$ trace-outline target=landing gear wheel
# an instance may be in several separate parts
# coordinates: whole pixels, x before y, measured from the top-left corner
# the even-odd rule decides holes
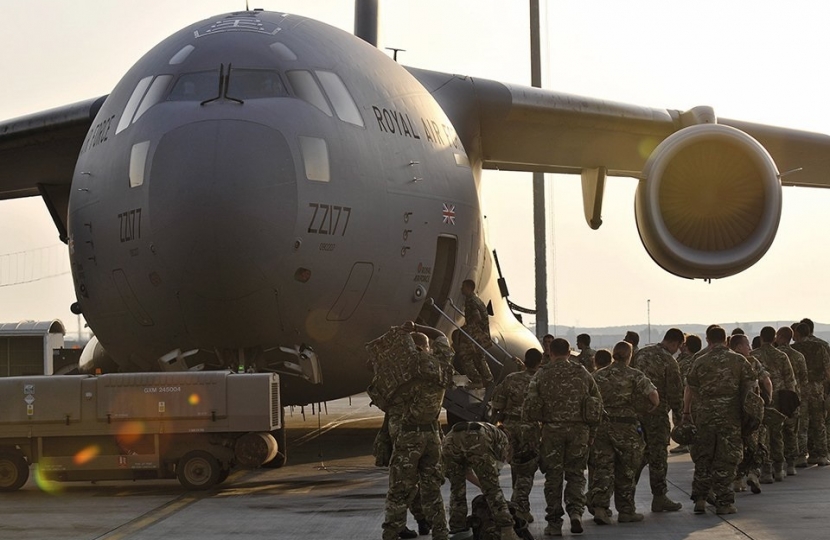
[[[187,490],[206,490],[217,484],[222,470],[218,460],[209,453],[204,451],[191,451],[183,456],[179,461],[176,468],[178,480]]]
[[[18,453],[13,453],[5,452],[0,454],[0,492],[9,492],[18,490],[25,484],[29,477],[29,466],[24,457]]]

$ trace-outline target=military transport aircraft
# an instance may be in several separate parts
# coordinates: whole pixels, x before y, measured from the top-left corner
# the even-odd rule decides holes
[[[311,19],[280,13],[243,11],[202,20],[168,38],[141,58],[109,95],[0,123],[0,198],[41,195],[69,248],[78,305],[101,343],[89,346],[93,364],[110,360],[124,370],[183,369],[199,365],[296,371],[297,378],[284,377],[284,403],[303,403],[349,395],[366,387],[363,344],[393,323],[418,316],[431,324],[442,321],[427,301],[431,298],[446,311],[464,278],[475,279],[483,298],[493,301],[492,332],[513,352],[538,343],[516,320],[499,291],[491,254],[484,242],[478,187],[482,169],[558,172],[582,175],[587,219],[595,224],[606,175],[641,178],[636,209],[639,232],[650,255],[667,271],[687,277],[717,278],[740,272],[761,258],[774,238],[781,210],[781,185],[825,185],[829,176],[827,136],[722,119],[706,106],[684,111],[645,108],[421,69],[407,69],[355,36]],[[646,141],[663,141],[648,155],[641,152]]]

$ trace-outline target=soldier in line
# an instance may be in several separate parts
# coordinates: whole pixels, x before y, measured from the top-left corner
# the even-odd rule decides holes
[[[830,380],[830,356],[824,346],[815,338],[811,339],[809,327],[806,323],[800,323],[795,328],[794,337],[795,343],[791,346],[804,355],[808,372],[808,384],[806,390],[806,411],[803,407],[801,413],[806,412],[808,425],[808,445],[809,457],[806,464],[824,466],[830,464],[827,458],[827,445],[825,419],[825,386]]]
[[[511,450],[508,438],[502,430],[491,424],[484,422],[459,422],[454,425],[442,444],[445,473],[450,482],[450,518],[449,522],[451,535],[467,529],[467,517],[466,482],[468,478],[481,489],[495,518],[496,525],[501,529],[501,540],[519,540],[514,530],[514,521],[499,485],[499,463],[510,461]]]
[[[495,389],[491,402],[494,412],[494,421],[503,425],[507,432],[513,453],[510,463],[513,490],[511,500],[518,508],[517,514],[529,523],[534,521],[529,504],[529,497],[533,484],[534,476],[539,464],[539,452],[540,430],[538,422],[522,422],[522,409],[530,380],[536,372],[542,360],[542,353],[536,349],[527,349],[524,362],[526,370],[509,374]]]
[[[585,333],[577,335],[576,342],[577,348],[581,351],[577,357],[577,361],[591,373],[595,371],[594,358],[596,353],[597,352],[590,348],[591,336]]]
[[[769,452],[766,434],[766,426],[762,425],[742,429],[743,451],[743,457],[738,466],[736,479],[741,479],[745,476],[748,484],[754,494],[761,493],[760,483],[771,483],[772,480],[761,482],[759,478],[764,463],[768,460]],[[749,341],[746,335],[733,333],[729,341],[729,348],[734,352],[744,357],[750,365],[750,369],[757,384],[753,387],[758,389],[761,396],[767,396],[763,401],[767,403],[772,392],[772,386],[769,375],[758,359],[752,356]]]
[[[676,328],[670,328],[660,343],[646,346],[638,351],[631,360],[631,367],[642,371],[656,387],[661,399],[659,406],[651,412],[641,413],[639,417],[646,443],[644,459],[637,475],[637,479],[645,466],[649,465],[649,478],[653,498],[651,506],[652,512],[678,511],[682,507],[681,503],[673,501],[667,496],[668,485],[666,479],[668,464],[667,462],[671,428],[668,413],[672,411],[676,425],[679,421],[683,395],[679,367],[673,356],[684,342],[685,338],[683,332]]]
[[[465,318],[465,323],[462,329],[486,350],[492,346],[489,327],[489,315],[486,307],[480,298],[475,293],[475,282],[469,279],[462,282],[461,292],[465,300],[464,308]],[[459,354],[464,373],[471,380],[471,387],[480,388],[489,386],[494,380],[485,356],[481,350],[465,336],[461,335],[460,340],[461,344]]]
[[[685,379],[697,354],[702,349],[702,343],[700,337],[695,334],[686,334],[685,341],[680,348],[680,353],[677,358],[677,362],[681,377],[681,383],[685,386]],[[686,445],[679,445],[669,450],[670,454],[680,454],[689,452],[689,447]]]
[[[587,480],[586,503],[586,509],[594,516],[593,499],[593,495],[596,490],[594,481],[596,468],[594,461],[594,453],[590,451],[587,465],[588,471]],[[595,359],[595,365],[597,370],[602,369],[612,364],[612,353],[606,349],[596,350]],[[607,511],[609,519],[613,513],[609,507]]]
[[[406,351],[392,350],[385,352],[390,356],[401,356],[399,362],[406,363],[405,368],[410,370],[410,377],[395,390],[389,402],[385,404],[393,446],[389,470],[389,484],[383,526],[383,540],[396,540],[406,523],[406,511],[419,486],[422,506],[426,517],[432,527],[432,539],[448,540],[448,528],[440,488],[444,478],[441,472],[441,446],[438,417],[442,406],[445,390],[452,385],[452,350],[445,335],[437,329],[415,324],[408,320],[402,327],[394,328],[389,332],[410,334],[417,354],[405,355]],[[386,376],[380,370],[375,377]],[[432,347],[427,337],[432,337]]]
[[[570,345],[566,339],[558,338],[551,343],[551,361],[536,373],[529,384],[523,410],[523,420],[529,422],[542,422],[540,461],[545,477],[546,521],[545,535],[561,536],[564,511],[562,507],[563,477],[565,481],[564,499],[572,533],[581,533],[583,529],[581,519],[585,506],[585,480],[584,473],[587,463],[589,442],[593,435],[590,423],[597,422],[602,406],[601,398],[595,381],[583,367],[569,361]]]
[[[598,427],[594,443],[591,448],[591,455],[594,466],[594,483],[592,497],[588,504],[594,508],[594,522],[601,525],[613,523],[609,514],[610,498],[613,490],[619,523],[643,521],[643,514],[637,513],[634,501],[637,473],[642,462],[644,444],[638,429],[639,423],[636,413],[636,407],[643,398],[648,399],[652,409],[657,409],[660,400],[657,389],[642,372],[628,366],[631,359],[631,344],[619,341],[614,347],[612,364],[596,371],[593,376],[601,393],[604,397],[603,404],[607,415]]]
[[[716,514],[731,514],[737,511],[734,505],[734,493],[731,486],[742,454],[741,427],[741,398],[756,382],[749,364],[742,356],[726,348],[726,332],[720,327],[708,329],[706,337],[711,350],[696,360],[687,376],[682,417],[683,422],[694,422],[697,428],[696,439],[690,450],[695,466],[692,490],[695,514],[705,514],[706,499],[711,491],[716,501]]]
[[[801,404],[793,417],[787,419],[784,424],[783,436],[787,463],[787,475],[792,476],[796,475],[795,467],[807,467],[807,433],[808,423],[806,390],[809,385],[809,380],[806,362],[803,354],[792,348],[790,344],[793,336],[792,328],[784,326],[778,329],[775,340],[776,347],[788,356],[794,372],[796,383],[796,390]]]
[[[770,378],[772,389],[770,404],[774,409],[781,411],[779,396],[781,390],[795,391],[796,387],[795,376],[789,359],[786,354],[774,347],[776,332],[773,327],[766,326],[761,329],[760,335],[761,345],[749,353],[760,361]],[[783,481],[785,473],[784,468],[785,458],[783,432],[783,417],[775,416],[779,421],[766,421],[766,441],[769,451],[762,468],[761,483],[769,483],[773,481]],[[768,413],[767,417],[774,418]]]
[[[634,331],[630,330],[626,332],[623,341],[627,342],[632,345],[633,355],[638,352],[638,346],[640,341],[640,337],[638,333]]]
[[[814,323],[810,318],[804,318],[799,322],[807,325],[809,329],[809,333],[806,339],[809,341],[814,341],[821,344],[824,348],[829,358],[830,356],[830,344],[826,341],[814,335],[815,328]],[[828,414],[830,407],[830,402],[828,402],[828,388],[825,384],[825,429],[828,439],[828,450],[830,453],[830,414]]]
[[[555,338],[552,334],[546,334],[541,340],[543,356],[541,366],[549,363],[551,357],[550,350],[550,346]]]

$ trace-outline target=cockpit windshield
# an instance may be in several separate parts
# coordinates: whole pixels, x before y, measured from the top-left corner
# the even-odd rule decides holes
[[[289,94],[277,71],[269,70],[232,68],[227,79],[225,97],[241,100],[264,98],[287,97]],[[212,70],[184,74],[180,75],[168,97],[167,101],[203,101],[215,98],[220,91],[220,70]]]
[[[219,69],[216,70],[188,73],[180,75],[166,101],[203,101],[215,97],[219,89]]]
[[[230,73],[227,95],[234,98],[244,100],[262,98],[267,98],[286,97],[289,95],[282,81],[278,72],[270,70],[246,69],[239,69],[233,68]]]

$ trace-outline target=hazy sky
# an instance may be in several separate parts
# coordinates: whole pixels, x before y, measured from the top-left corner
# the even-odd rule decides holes
[[[545,3],[543,18],[548,31],[543,35],[545,86],[560,91],[648,106],[685,110],[697,105],[711,105],[719,116],[821,132],[830,134],[830,105],[827,98],[830,4],[824,2],[720,1],[559,1]],[[634,179],[609,178],[600,231],[591,231],[583,220],[579,177],[548,175],[550,324],[578,327],[644,323],[649,298],[652,324],[692,322],[770,320],[789,321],[806,315],[823,322],[830,320],[830,282],[824,276],[830,257],[825,232],[830,224],[830,190],[786,188],[779,235],[767,255],[754,267],[736,276],[710,284],[673,277],[654,264],[640,243],[633,217]],[[4,27],[0,37],[0,73],[4,74],[0,120],[109,93],[119,79],[143,53],[174,31],[203,18],[245,8],[245,0],[113,0],[106,2],[86,0],[5,0],[0,6]],[[402,64],[529,85],[528,21],[527,2],[519,0],[381,0],[381,45],[407,49],[398,57]],[[497,249],[513,301],[532,308],[534,299],[532,212],[529,174],[486,172],[482,196],[491,247]],[[60,318],[74,331],[76,321],[67,308],[75,300],[69,275],[24,285],[0,288],[0,321]],[[57,244],[57,236],[42,200],[0,201],[0,255]],[[353,27],[353,3],[349,0],[251,0],[249,6],[306,15],[350,31]]]

